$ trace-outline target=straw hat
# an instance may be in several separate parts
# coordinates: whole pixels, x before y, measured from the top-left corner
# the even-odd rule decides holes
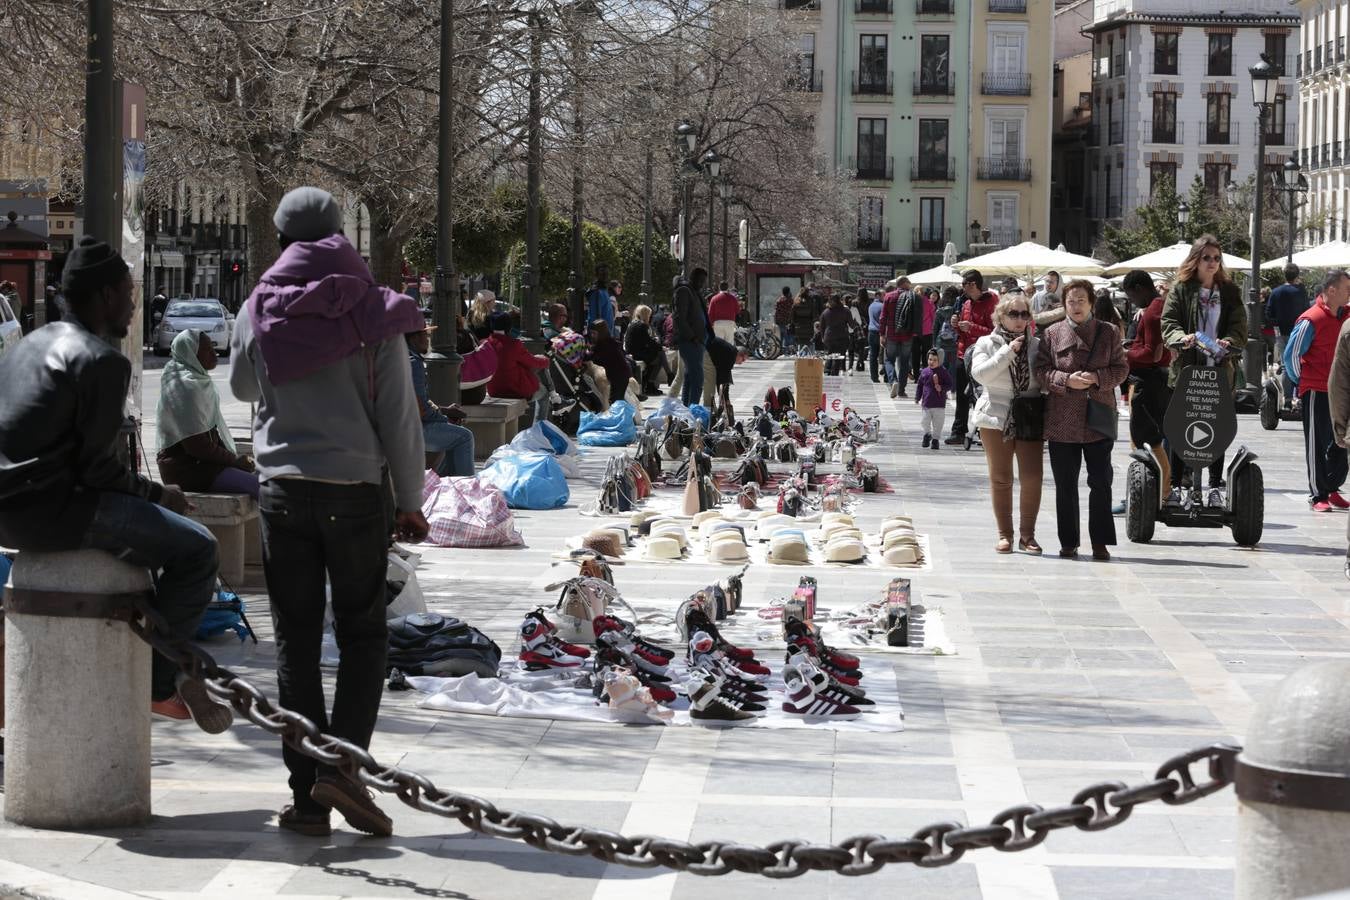
[[[672,537],[658,536],[652,536],[646,543],[645,555],[647,559],[659,561],[679,560],[682,555],[682,548],[680,543]]]
[[[786,530],[772,537],[768,558],[769,562],[779,564],[804,564],[810,562],[809,551],[804,534],[799,531]]]
[[[920,562],[921,554],[916,546],[901,544],[884,551],[883,558],[888,565],[914,565]]]
[[[861,541],[853,538],[843,537],[830,541],[825,547],[825,557],[827,562],[857,563],[863,560],[866,554],[865,547]]]
[[[705,510],[695,514],[692,519],[692,527],[698,529],[705,523],[714,520],[722,520],[725,518],[720,510],[711,510]]]
[[[842,523],[850,525],[854,525],[854,520],[852,516],[841,512],[827,512],[822,517],[823,524]]]
[[[758,539],[762,541],[770,539],[775,531],[780,528],[787,527],[798,528],[798,524],[794,518],[786,515],[775,513],[771,513],[758,519],[756,532]]]
[[[714,540],[709,547],[709,557],[712,561],[720,563],[743,563],[749,560],[749,554],[748,549],[744,542],[737,539],[732,534],[728,534],[726,539]]]
[[[629,527],[632,529],[640,529],[643,523],[659,517],[659,514],[653,510],[640,510],[631,515],[629,521]]]
[[[658,523],[652,527],[651,538],[663,537],[675,540],[682,550],[688,546],[688,538],[685,529],[677,523],[672,522],[668,523]]]

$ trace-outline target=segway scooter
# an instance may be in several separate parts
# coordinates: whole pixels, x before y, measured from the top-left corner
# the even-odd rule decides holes
[[[1236,436],[1236,414],[1232,390],[1225,370],[1214,366],[1187,366],[1182,369],[1164,420],[1164,432],[1172,452],[1194,474],[1192,487],[1182,489],[1177,499],[1164,493],[1159,462],[1149,447],[1133,450],[1127,474],[1126,504],[1126,535],[1134,543],[1147,543],[1152,540],[1157,522],[1172,527],[1229,528],[1236,544],[1249,547],[1257,545],[1263,532],[1264,500],[1263,472],[1256,463],[1257,456],[1242,445],[1226,469],[1227,483],[1217,499],[1209,496],[1214,491],[1203,489],[1201,476],[1204,470],[1227,449]]]
[[[1275,430],[1281,420],[1288,421],[1301,421],[1302,416],[1299,399],[1295,397],[1289,400],[1285,399],[1285,384],[1286,376],[1281,365],[1276,365],[1269,368],[1263,383],[1259,411],[1260,421],[1264,430]]]

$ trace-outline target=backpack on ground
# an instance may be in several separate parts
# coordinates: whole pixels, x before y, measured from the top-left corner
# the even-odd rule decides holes
[[[257,645],[258,640],[246,617],[243,602],[237,594],[224,588],[218,584],[213,598],[208,604],[195,634],[195,640],[204,640],[223,634],[228,631],[233,631],[242,642],[248,636]]]

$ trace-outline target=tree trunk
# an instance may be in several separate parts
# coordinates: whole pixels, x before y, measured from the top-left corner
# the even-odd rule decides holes
[[[273,216],[283,194],[282,185],[269,179],[260,185],[256,183],[247,195],[246,208],[247,240],[247,266],[245,286],[247,293],[251,293],[260,278],[276,260],[280,252]]]
[[[380,204],[371,198],[364,198],[364,202],[368,210],[371,240],[370,257],[370,268],[375,282],[392,288],[399,291],[403,290],[402,267],[402,235],[396,235],[392,217],[386,213]]]

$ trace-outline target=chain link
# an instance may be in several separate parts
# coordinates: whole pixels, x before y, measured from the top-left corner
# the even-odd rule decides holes
[[[166,620],[145,600],[139,600],[132,631],[190,675],[204,681],[211,696],[299,752],[335,768],[349,778],[373,790],[394,795],[410,808],[457,821],[470,830],[492,837],[521,841],[543,851],[595,859],[634,868],[664,867],[707,877],[743,872],[775,879],[796,878],[810,871],[827,871],[849,876],[869,875],[891,864],[907,863],[928,868],[953,864],[968,851],[992,847],[1007,853],[1038,847],[1052,831],[1072,827],[1087,831],[1103,830],[1123,823],[1138,805],[1159,800],[1170,805],[1190,803],[1231,785],[1239,747],[1221,743],[1199,748],[1165,761],[1152,781],[1130,788],[1119,782],[1100,782],[1078,792],[1069,805],[1047,809],[1027,803],[1001,811],[986,825],[967,827],[953,821],[929,824],[908,838],[892,839],[876,835],[854,836],[834,846],[788,840],[761,847],[713,841],[696,844],[653,836],[631,837],[603,830],[562,824],[543,816],[500,809],[485,799],[443,790],[419,773],[380,764],[364,748],[321,732],[308,718],[273,704],[257,687],[219,664],[204,649],[171,636]],[[1197,783],[1190,766],[1204,762],[1208,778]]]

